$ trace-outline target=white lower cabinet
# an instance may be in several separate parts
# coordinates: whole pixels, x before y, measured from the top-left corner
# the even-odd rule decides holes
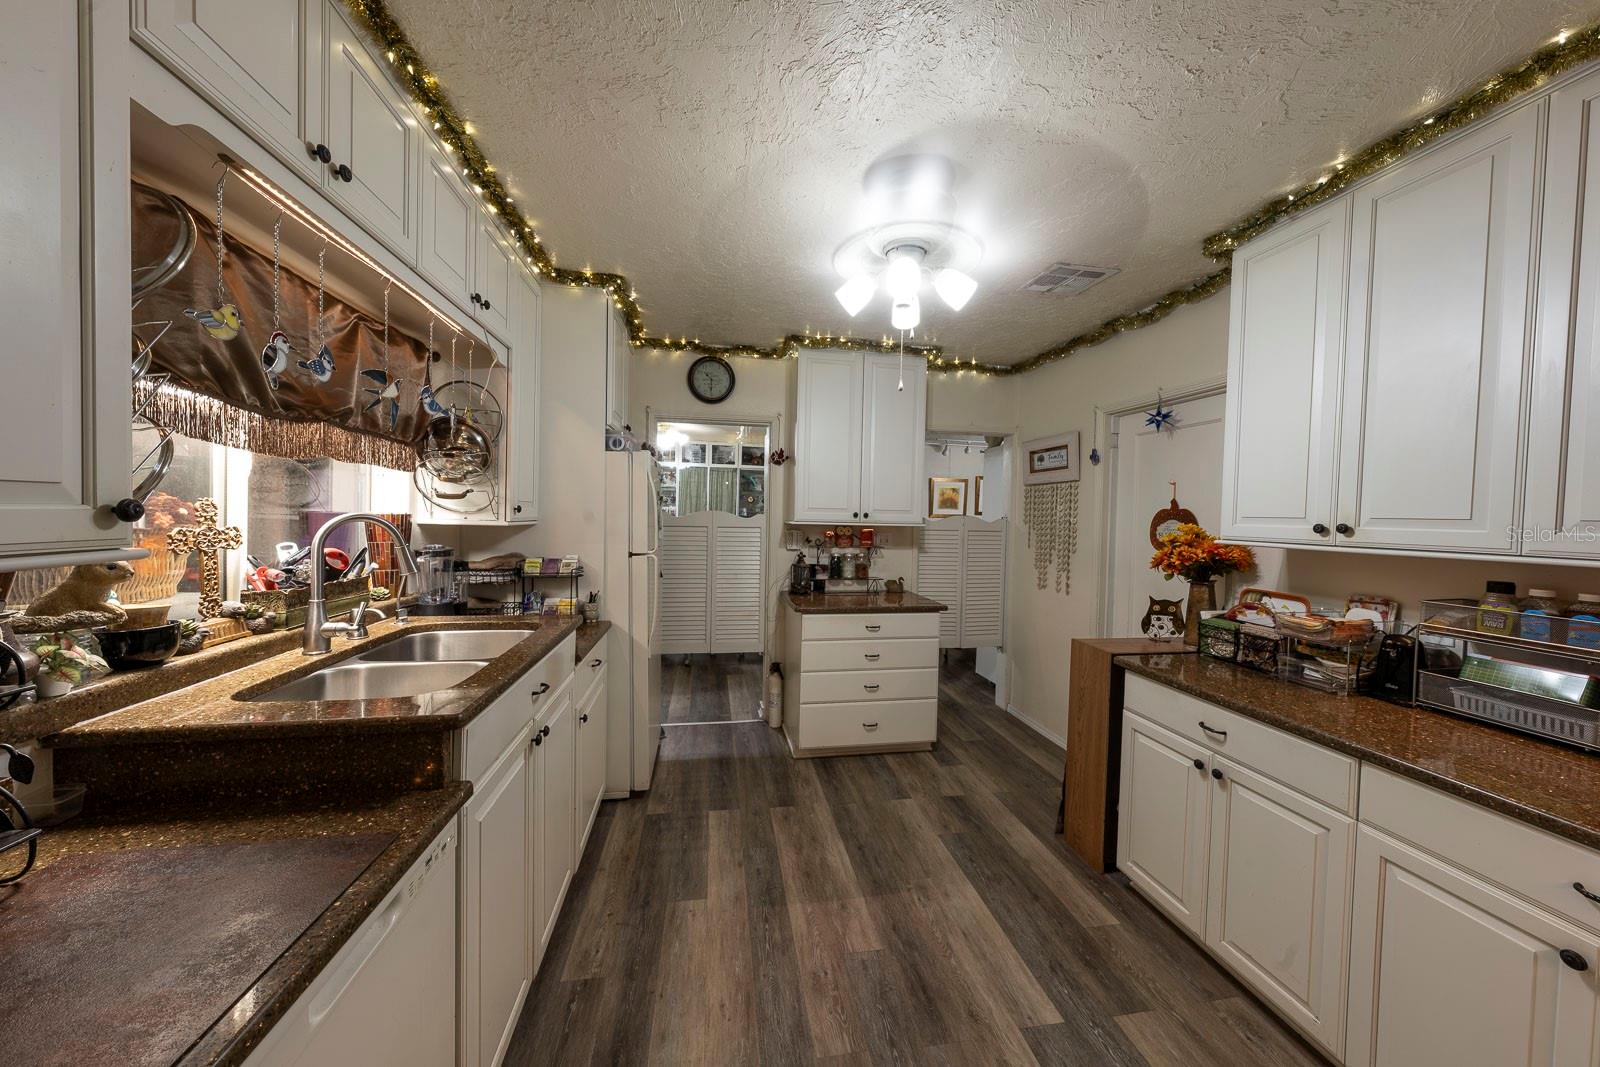
[[[577,796],[575,815],[576,853],[581,856],[597,817],[605,786],[608,718],[608,693],[604,665],[606,657],[606,640],[603,636],[583,663],[578,665],[576,675],[579,683],[587,681],[578,705],[576,752]]]
[[[1131,882],[1174,919],[1197,936],[1204,936],[1210,797],[1207,759],[1208,751],[1130,712],[1124,715],[1118,829],[1118,866]]]
[[[1219,757],[1210,762],[1210,833],[1205,940],[1211,950],[1263,997],[1336,1055],[1344,1039],[1345,964],[1355,820],[1245,767]]]
[[[529,879],[535,874],[530,854],[532,834],[532,724],[525,728],[495,766],[477,784],[462,817],[464,847],[461,874],[461,957],[465,1001],[461,1030],[464,1066],[499,1064],[507,1048],[532,979],[533,897]]]
[[[1428,1063],[1467,1067],[1516,1067],[1520,1065],[1590,1065],[1598,1062],[1595,967],[1600,961],[1600,938],[1366,825],[1360,827],[1358,844],[1347,1063],[1361,1067],[1398,1067]],[[1563,958],[1570,953],[1585,966],[1579,971]]]
[[[529,781],[533,842],[534,933],[536,940],[532,958],[535,971],[547,948],[576,865],[576,785],[577,779],[576,718],[571,677],[549,696],[544,714],[535,723],[537,731],[533,739],[533,771]]]

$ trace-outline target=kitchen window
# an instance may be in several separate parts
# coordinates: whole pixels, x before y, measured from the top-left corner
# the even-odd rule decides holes
[[[656,443],[660,458],[660,497],[663,514],[680,518],[704,511],[719,511],[745,518],[764,515],[766,503],[768,432],[767,426],[718,425],[663,421],[656,426]]]

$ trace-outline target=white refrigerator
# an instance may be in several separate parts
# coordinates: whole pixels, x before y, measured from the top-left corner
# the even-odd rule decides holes
[[[660,674],[661,581],[659,555],[661,518],[658,469],[651,454],[641,451],[616,451],[606,453],[606,540],[602,615],[614,624],[607,642],[611,662],[607,672],[609,725],[606,795],[615,797],[649,788],[661,737]]]

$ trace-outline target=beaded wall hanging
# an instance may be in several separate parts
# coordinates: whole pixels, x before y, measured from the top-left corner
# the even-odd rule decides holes
[[[1025,486],[1024,491],[1024,520],[1029,544],[1032,549],[1038,590],[1046,590],[1050,583],[1050,571],[1054,569],[1056,592],[1070,594],[1070,565],[1077,546],[1079,517],[1079,482],[1072,481]]]

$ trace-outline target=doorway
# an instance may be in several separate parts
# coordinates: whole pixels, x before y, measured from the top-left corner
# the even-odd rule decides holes
[[[761,672],[765,631],[770,423],[744,421],[718,422],[660,418],[653,420],[652,435],[660,456],[662,607],[662,718],[665,725],[745,721],[761,717]]]
[[[1154,402],[1114,414],[1109,421],[1111,506],[1107,563],[1106,636],[1140,636],[1142,622],[1153,601],[1184,600],[1188,588],[1179,578],[1169,581],[1148,566],[1154,549],[1150,539],[1150,524],[1156,512],[1170,506],[1175,481],[1178,504],[1194,513],[1198,523],[1213,533],[1219,528],[1225,398],[1219,386],[1178,400],[1166,400],[1164,406],[1175,414],[1171,429],[1147,426],[1147,412],[1155,408]]]

